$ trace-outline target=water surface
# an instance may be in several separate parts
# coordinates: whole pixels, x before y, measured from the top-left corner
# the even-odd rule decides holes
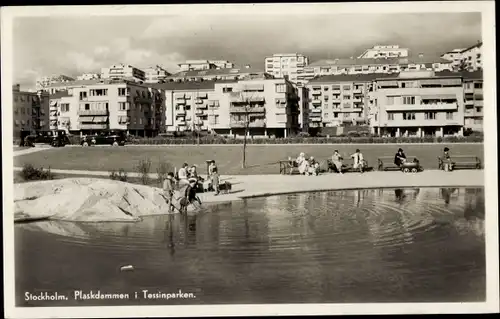
[[[446,188],[413,189],[356,190],[272,196],[213,206],[207,213],[185,217],[177,215],[149,217],[138,223],[110,223],[37,222],[16,225],[16,299],[18,306],[126,305],[270,303],[438,302],[485,301],[484,189]],[[175,292],[179,290],[196,295],[195,299],[134,299],[134,292],[148,291]],[[99,290],[103,293],[130,293],[130,300],[77,300],[73,298],[75,290],[86,292]],[[38,293],[46,291],[70,296],[68,301],[25,301],[25,292]],[[128,272],[119,271],[122,265],[133,265],[136,270]]]

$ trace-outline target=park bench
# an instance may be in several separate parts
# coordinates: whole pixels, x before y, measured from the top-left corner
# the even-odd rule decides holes
[[[358,169],[354,169],[352,164],[342,164],[342,172],[356,172],[360,171]],[[337,172],[337,169],[331,159],[328,159],[327,162],[328,172]],[[365,160],[364,159],[365,165],[363,169],[364,172],[373,170],[373,167],[370,167],[367,161]]]
[[[482,166],[481,161],[478,156],[472,155],[455,155],[451,157],[452,163],[452,168],[455,169],[460,168],[464,168],[481,169]],[[444,168],[444,164],[443,157],[438,157],[438,168],[441,170],[445,169]]]
[[[382,157],[378,157],[378,170],[381,171],[396,170],[400,170],[400,167],[395,164],[394,163],[394,156],[386,156]],[[407,156],[407,162],[412,162],[418,159],[414,156]]]
[[[283,160],[279,161],[280,169],[280,174],[288,174],[293,175],[291,174],[295,173],[299,174],[298,165],[296,161],[292,159],[293,160]]]

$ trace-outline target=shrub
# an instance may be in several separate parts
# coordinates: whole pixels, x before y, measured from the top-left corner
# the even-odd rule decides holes
[[[297,135],[298,138],[305,138],[310,137],[310,134],[307,132],[299,132]]]
[[[50,166],[48,170],[44,170],[43,168],[35,168],[33,165],[29,164],[25,164],[23,167],[22,172],[22,176],[24,180],[50,180],[54,178],[53,174],[51,173],[50,168]]]
[[[136,169],[140,176],[140,179],[143,185],[147,185],[149,182],[149,175],[151,168],[151,160],[149,159],[145,160],[141,160],[137,166],[136,165]]]

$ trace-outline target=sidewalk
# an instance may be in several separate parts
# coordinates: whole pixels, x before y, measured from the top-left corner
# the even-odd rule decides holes
[[[213,192],[199,194],[201,200],[206,203],[225,202],[239,200],[243,198],[302,192],[337,190],[365,188],[384,188],[427,187],[484,187],[484,170],[460,170],[449,172],[434,170],[429,170],[419,173],[403,173],[399,171],[386,172],[378,171],[363,173],[347,173],[340,175],[330,173],[317,176],[287,175],[221,175],[221,181],[228,181],[233,185],[230,194],[222,194],[215,196]],[[68,170],[51,169],[52,173],[108,177],[110,172],[98,171]],[[127,177],[139,177],[139,173],[127,172]],[[157,178],[157,173],[152,173],[148,176],[153,179]],[[23,168],[15,167],[14,171],[19,171]]]

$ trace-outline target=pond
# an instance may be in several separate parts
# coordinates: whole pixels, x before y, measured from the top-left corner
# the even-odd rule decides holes
[[[484,301],[486,285],[484,219],[484,188],[414,188],[335,191],[271,196],[212,206],[208,211],[196,216],[166,215],[146,218],[138,223],[78,223],[54,221],[15,225],[16,269],[16,302],[18,306],[60,306],[206,304],[285,303],[451,302]],[[67,300],[34,300],[46,293],[64,296]],[[135,267],[130,271],[121,271],[120,267],[128,265]]]

